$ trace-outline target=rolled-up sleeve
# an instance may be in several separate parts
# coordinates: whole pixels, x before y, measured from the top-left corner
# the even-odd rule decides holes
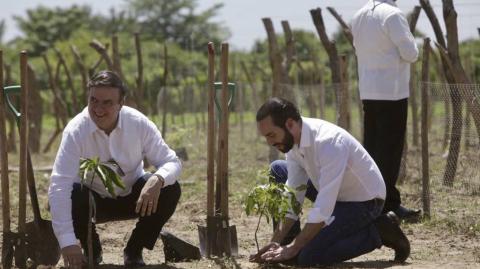
[[[385,21],[385,26],[390,38],[397,48],[402,59],[410,63],[412,63],[416,61],[418,57],[419,53],[414,37],[410,31],[408,23],[405,17],[400,13],[394,13],[388,17]]]
[[[315,150],[322,153],[318,160],[317,166],[319,170],[318,172],[319,178],[315,180],[318,182],[319,190],[318,194],[312,208],[307,217],[307,223],[319,223],[323,222],[327,225],[333,221],[332,213],[334,209],[347,165],[348,165],[348,158],[349,154],[348,149],[344,144],[340,137],[334,140],[334,141],[317,144],[314,146],[319,148]]]
[[[145,137],[143,141],[143,147],[147,160],[158,170],[154,173],[161,176],[165,180],[164,187],[170,185],[174,184],[177,180],[181,172],[182,168],[182,164],[180,160],[172,149],[170,149],[163,139],[160,132],[157,128],[155,124],[149,120],[147,120],[147,125]]]
[[[56,236],[59,242],[61,248],[77,243],[74,231],[71,211],[72,207],[71,194],[74,182],[79,182],[78,171],[80,154],[79,147],[69,132],[63,132],[62,141],[57,154],[53,168],[51,177],[51,181],[48,192],[49,201],[52,218],[52,225]]]

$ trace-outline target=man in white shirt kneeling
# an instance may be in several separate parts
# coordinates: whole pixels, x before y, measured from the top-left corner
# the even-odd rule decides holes
[[[270,99],[260,107],[256,115],[257,127],[261,135],[265,137],[268,144],[286,154],[286,161],[278,160],[271,163],[271,174],[275,181],[284,183],[296,191],[296,198],[302,205],[306,196],[314,203],[307,217],[306,224],[302,230],[296,214],[289,213],[285,221],[277,226],[270,243],[249,258],[256,262],[286,262],[304,266],[325,265],[340,262],[360,256],[384,245],[395,250],[395,261],[404,262],[410,254],[410,243],[400,228],[394,212],[381,215],[386,194],[386,188],[380,172],[376,164],[360,143],[346,131],[335,125],[319,119],[301,117],[296,106],[287,100],[275,97]],[[301,188],[304,184],[308,188]]]
[[[139,111],[124,105],[126,92],[126,88],[118,75],[110,71],[101,71],[92,77],[88,84],[89,92],[88,107],[73,118],[65,128],[53,168],[49,190],[49,201],[51,209],[53,227],[60,245],[66,268],[80,268],[86,259],[81,250],[87,255],[87,247],[89,198],[88,189],[92,190],[95,202],[97,222],[138,218],[138,222],[133,230],[124,250],[124,264],[128,267],[145,266],[142,256],[143,247],[152,250],[163,226],[173,214],[181,194],[180,186],[177,182],[182,166],[174,151],[170,149],[163,139],[155,124]],[[116,200],[109,194],[99,178],[95,177],[91,183],[80,185],[79,164],[81,158],[98,158],[102,162],[114,163],[126,189],[115,188]],[[93,226],[93,259],[96,264],[102,262],[102,252],[99,237]],[[145,159],[157,170],[153,173],[145,173],[143,159]],[[80,245],[76,242],[80,239]]]

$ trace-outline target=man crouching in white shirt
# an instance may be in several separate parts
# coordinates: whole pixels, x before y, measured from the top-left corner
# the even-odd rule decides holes
[[[257,127],[261,135],[265,137],[268,144],[286,154],[286,161],[278,160],[271,163],[271,174],[275,181],[284,183],[296,191],[296,198],[302,205],[306,196],[314,203],[307,217],[306,224],[302,230],[297,215],[289,213],[285,221],[277,226],[270,243],[250,257],[251,261],[260,262],[283,262],[292,263],[302,266],[327,265],[351,259],[372,251],[384,245],[395,250],[395,261],[404,262],[410,254],[410,243],[398,225],[398,220],[393,212],[381,215],[386,194],[386,188],[380,172],[374,161],[358,141],[346,131],[335,125],[319,119],[301,117],[297,108],[293,103],[281,98],[271,98],[261,106],[256,115]],[[306,189],[300,190],[302,185],[307,185]]]
[[[93,191],[95,201],[97,223],[118,220],[138,218],[138,222],[133,230],[124,250],[124,264],[128,267],[145,266],[142,256],[143,247],[152,250],[163,226],[173,214],[181,194],[180,186],[177,182],[182,166],[174,151],[170,149],[163,139],[155,124],[139,111],[124,105],[126,88],[117,74],[110,71],[99,71],[88,83],[89,94],[88,107],[73,118],[65,128],[53,168],[49,190],[49,201],[51,209],[53,227],[61,248],[65,266],[69,268],[81,268],[83,262],[87,260],[82,251],[87,255],[88,213],[88,189]],[[108,193],[98,177],[92,182],[81,187],[79,173],[80,158],[97,158],[103,162],[114,162],[118,167],[126,189],[115,188],[116,200]],[[99,238],[94,226],[93,231],[93,259],[97,265],[102,261],[102,251]],[[144,172],[144,158],[157,169],[153,174]]]

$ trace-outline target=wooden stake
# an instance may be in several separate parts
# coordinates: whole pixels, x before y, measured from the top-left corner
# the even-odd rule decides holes
[[[422,66],[422,96],[421,103],[422,101],[421,116],[421,134],[422,156],[422,196],[424,216],[430,217],[430,201],[429,178],[429,162],[428,133],[428,88],[426,84],[429,80],[429,64],[430,42],[430,38],[424,38],[424,46]]]
[[[229,97],[228,80],[228,53],[229,47],[228,43],[222,43],[221,50],[221,75],[222,83],[221,106],[221,114],[222,112],[220,127],[220,144],[219,148],[221,159],[221,175],[220,173],[221,181],[221,212],[223,216],[228,218],[228,134],[229,114],[228,101]]]
[[[28,168],[27,164],[28,162],[27,158],[28,154],[28,105],[29,99],[28,92],[28,75],[27,64],[28,59],[26,50],[20,53],[20,65],[21,95],[20,104],[21,108],[20,127],[20,152],[19,191],[18,233],[20,237],[19,244],[17,245],[15,250],[16,254],[16,265],[21,268],[26,267],[25,235],[26,229],[26,180]]]
[[[214,104],[215,94],[214,82],[215,76],[215,54],[214,45],[211,41],[208,44],[208,113],[208,124],[207,147],[207,216],[214,216],[214,189],[215,173],[214,168],[215,164],[215,102]]]
[[[3,81],[4,81],[3,74],[3,51],[0,50],[0,88],[1,92],[0,97],[0,144],[1,178],[2,202],[2,218],[3,222],[2,227],[4,237],[6,233],[10,232],[10,206],[9,189],[8,166],[7,142],[6,127],[5,125],[6,121],[5,103],[3,90],[4,86]]]

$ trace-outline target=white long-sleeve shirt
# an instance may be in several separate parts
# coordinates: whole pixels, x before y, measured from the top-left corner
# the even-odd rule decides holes
[[[306,185],[309,178],[317,190],[318,194],[307,217],[307,223],[319,223],[324,222],[328,226],[334,219],[332,212],[337,201],[368,201],[376,198],[385,199],[386,193],[386,187],[378,167],[362,145],[351,135],[343,129],[331,123],[318,119],[302,117],[302,127],[300,143],[292,148],[286,155],[288,175],[287,185],[295,190],[297,199],[302,205],[305,197],[306,190],[297,190],[301,185]],[[290,212],[287,217],[295,219],[299,217]]]
[[[361,100],[399,100],[409,97],[409,91],[410,63],[416,62],[418,55],[418,49],[406,19],[401,11],[392,0],[370,0],[354,15],[351,25],[355,50],[358,60],[359,88]]]
[[[51,211],[53,227],[61,248],[71,245],[76,244],[76,238],[74,233],[71,210],[72,206],[71,195],[74,183],[80,183],[79,170],[79,164],[80,158],[92,158],[99,157],[100,161],[115,160],[125,174],[122,179],[126,186],[125,191],[115,186],[115,193],[120,196],[128,195],[136,181],[145,174],[143,167],[144,156],[157,170],[155,173],[161,176],[165,181],[164,187],[175,183],[181,171],[182,166],[174,151],[169,148],[162,138],[155,124],[140,112],[124,105],[119,114],[119,118],[116,128],[108,135],[97,127],[90,117],[87,108],[72,119],[65,128],[53,168],[48,195]],[[103,197],[111,197],[97,177],[89,187]]]

